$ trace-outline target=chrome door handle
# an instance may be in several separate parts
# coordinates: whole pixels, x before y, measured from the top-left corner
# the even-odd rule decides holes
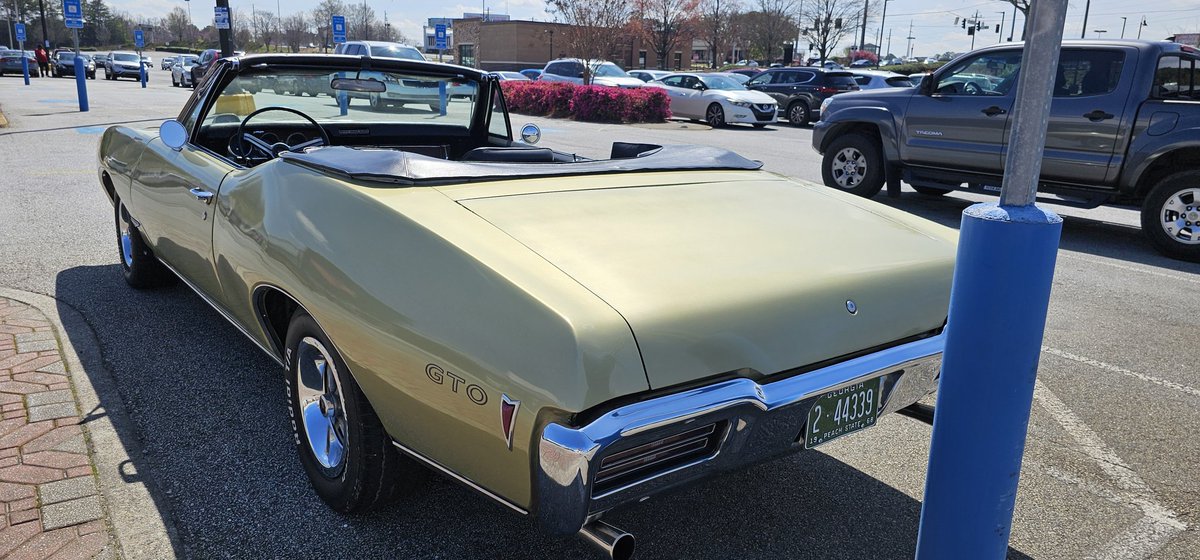
[[[212,198],[215,196],[214,193],[197,187],[198,188],[191,188],[188,193],[192,194],[198,201],[201,201],[207,204],[211,203]]]

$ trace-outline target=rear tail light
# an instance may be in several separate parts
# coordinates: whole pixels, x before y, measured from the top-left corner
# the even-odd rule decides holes
[[[818,93],[823,93],[830,94],[837,93],[843,90],[837,89],[839,88],[824,86],[822,86],[817,88]]]
[[[671,469],[693,461],[710,457],[715,454],[724,430],[724,422],[710,424],[672,435],[628,449],[615,452],[603,458],[596,475],[594,493],[600,494],[610,489],[650,478]]]

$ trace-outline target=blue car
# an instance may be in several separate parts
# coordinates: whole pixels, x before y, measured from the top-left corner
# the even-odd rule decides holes
[[[23,74],[21,58],[22,56],[22,51],[16,50],[0,50],[0,76],[11,73],[20,75]],[[40,71],[34,54],[29,51],[24,51],[24,57],[28,60],[29,74],[32,77],[40,77]]]
[[[525,69],[520,71],[521,74],[525,76],[530,80],[538,80],[542,73],[542,69]]]

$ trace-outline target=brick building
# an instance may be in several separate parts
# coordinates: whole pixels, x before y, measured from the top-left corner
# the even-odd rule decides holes
[[[571,27],[561,23],[520,20],[488,21],[475,17],[454,19],[452,23],[454,38],[452,48],[454,61],[459,64],[491,71],[542,68],[550,59],[577,56],[570,48],[565,36]],[[625,68],[658,68],[658,58],[652,49],[637,37],[629,36],[607,59]],[[682,37],[674,52],[667,60],[667,69],[688,69],[697,55],[692,37]]]

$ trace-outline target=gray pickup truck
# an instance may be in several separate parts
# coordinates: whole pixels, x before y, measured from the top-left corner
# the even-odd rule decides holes
[[[1108,204],[1140,207],[1143,231],[1160,251],[1175,258],[1200,262],[1200,50],[1175,43],[1125,40],[1071,40],[1063,42],[1049,121],[1038,200],[1087,208]],[[923,194],[937,196],[953,190],[999,193],[1023,45],[1004,44],[969,52],[944,66],[916,87],[846,93],[832,97],[822,104],[820,121],[814,125],[813,147],[823,155],[822,172],[825,185],[868,197],[875,196],[886,182],[890,196],[899,194],[901,180]]]

